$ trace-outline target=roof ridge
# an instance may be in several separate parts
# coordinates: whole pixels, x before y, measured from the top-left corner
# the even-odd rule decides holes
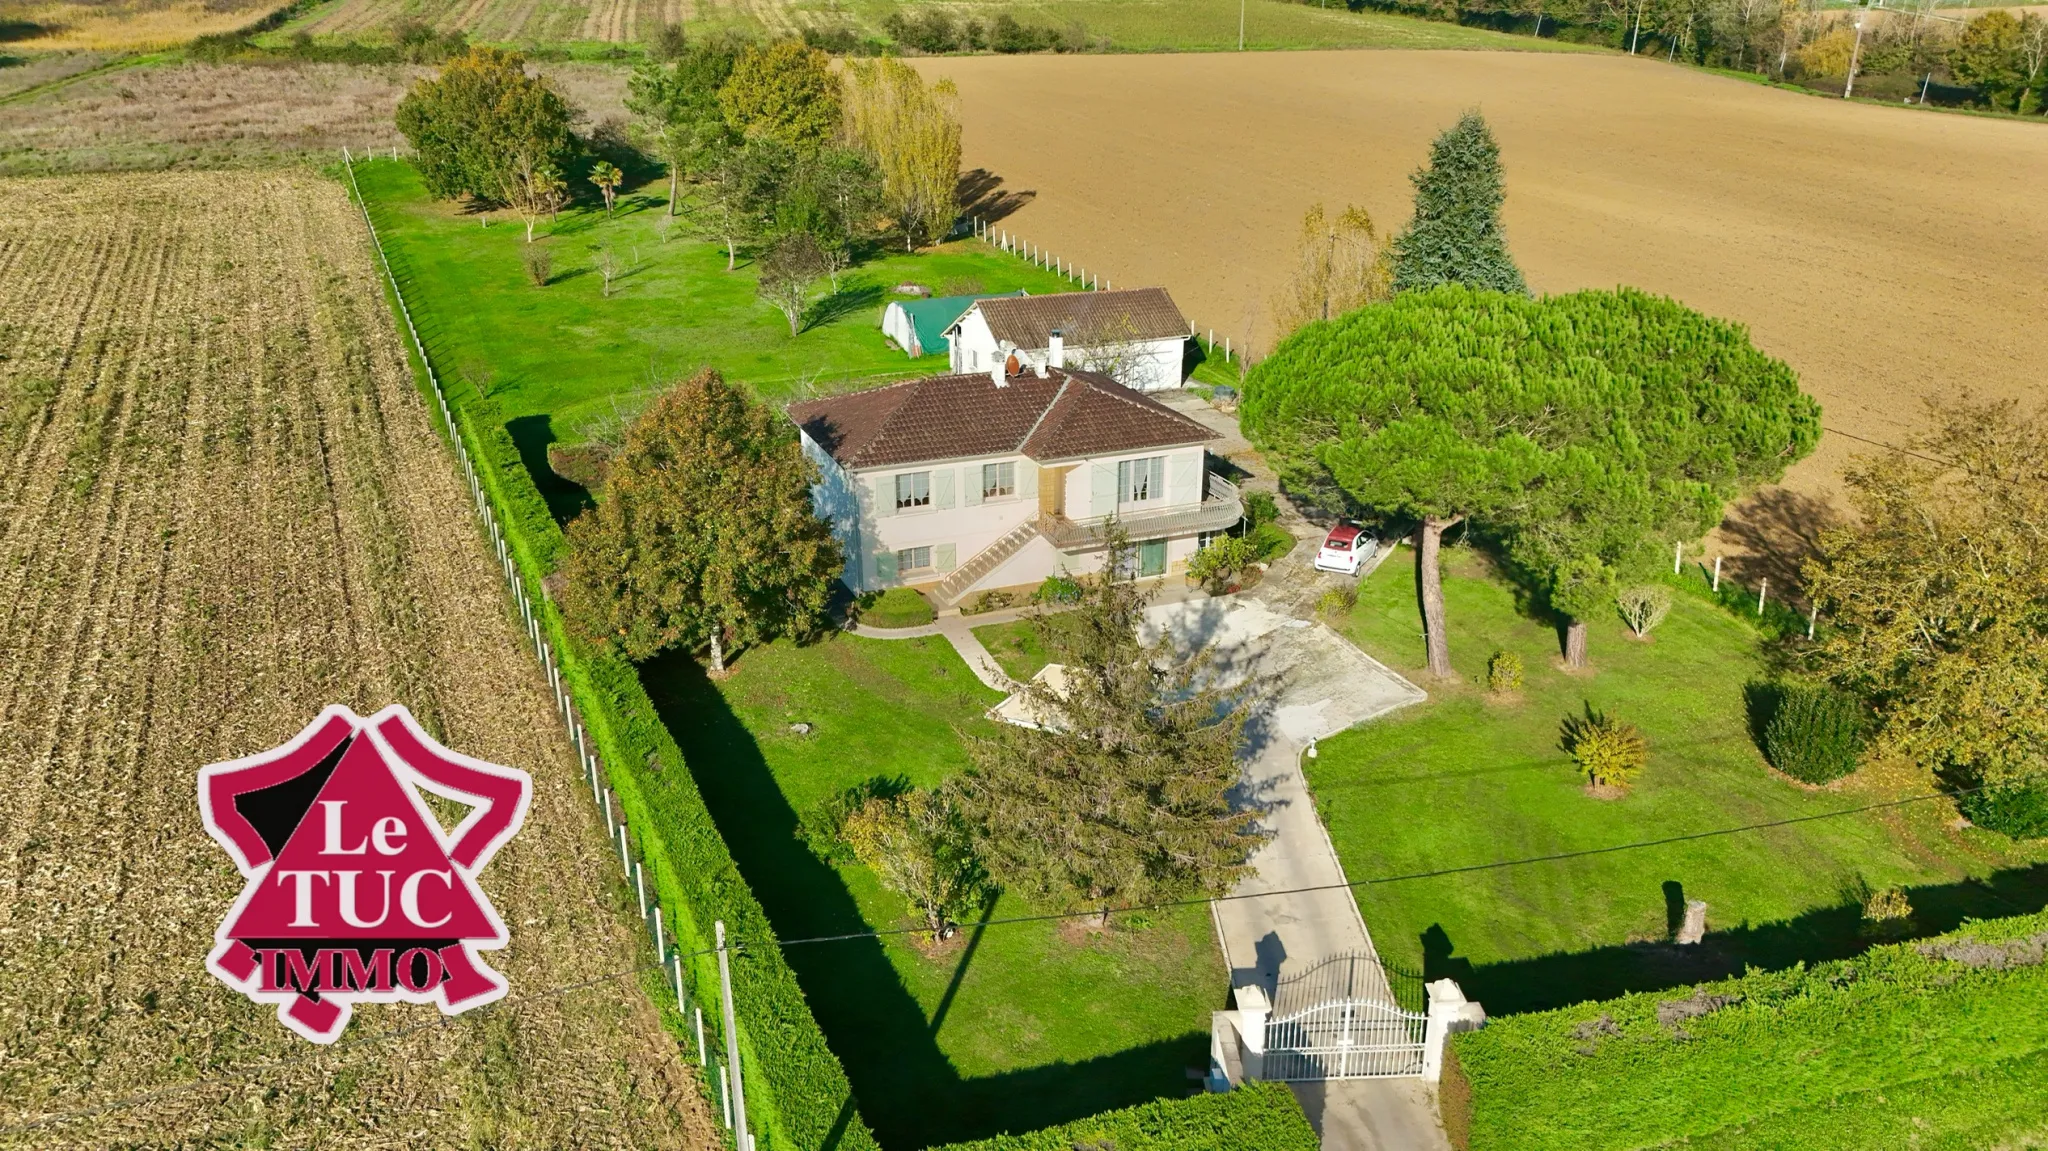
[[[1031,426],[1018,441],[1017,450],[1021,452],[1032,440],[1039,428],[1064,396],[1075,377],[1062,367],[1063,380],[1053,396],[1041,411]]]

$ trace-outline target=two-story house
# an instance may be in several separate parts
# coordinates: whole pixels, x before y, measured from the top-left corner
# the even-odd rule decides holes
[[[906,585],[922,588],[943,608],[981,590],[1038,584],[1051,574],[1100,571],[1109,521],[1118,521],[1136,545],[1136,575],[1158,575],[1184,562],[1212,534],[1234,526],[1243,516],[1237,489],[1209,470],[1206,443],[1218,437],[1205,426],[1100,374],[1049,364],[1030,369],[1010,359],[992,369],[932,377],[790,405],[789,413],[823,476],[814,494],[819,512],[832,522],[848,556],[844,580],[856,593]]]
[[[946,330],[952,372],[985,372],[1013,357],[1027,369],[1061,366],[1097,372],[1140,392],[1181,387],[1192,328],[1163,288],[1147,288],[1121,291],[1065,293],[983,299],[973,303]]]

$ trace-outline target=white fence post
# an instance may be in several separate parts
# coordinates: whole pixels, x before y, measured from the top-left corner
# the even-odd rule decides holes
[[[1427,985],[1428,1003],[1425,1031],[1422,1077],[1426,1082],[1435,1083],[1440,1081],[1449,1034],[1476,1029],[1484,1025],[1485,1015],[1481,1006],[1468,1000],[1455,982],[1449,979],[1441,979]]]
[[[1683,546],[1682,541],[1675,544],[1674,555],[1674,574],[1679,574],[1682,566],[1682,552]]]
[[[1722,565],[1724,557],[1717,556],[1714,563],[1711,587],[1711,591],[1718,592],[1718,586],[1720,581]]]
[[[1271,1005],[1263,989],[1255,984],[1235,988],[1233,993],[1238,1019],[1238,1032],[1242,1046],[1241,1058],[1244,1076],[1248,1079],[1263,1079],[1263,1062],[1267,1047],[1267,1025],[1271,1012]]]
[[[1761,582],[1760,587],[1757,608],[1757,612],[1760,616],[1764,609],[1768,588],[1768,578],[1764,577]]]

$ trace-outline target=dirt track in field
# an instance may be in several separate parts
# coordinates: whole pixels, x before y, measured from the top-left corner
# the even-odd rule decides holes
[[[1270,348],[1269,303],[1290,266],[1300,216],[1312,201],[1362,203],[1386,231],[1400,228],[1410,211],[1409,173],[1425,160],[1430,139],[1467,107],[1481,107],[1502,143],[1508,183],[1506,221],[1511,248],[1538,292],[1632,284],[1748,324],[1761,346],[1794,365],[1834,429],[1894,443],[1909,432],[1923,395],[1944,395],[1967,383],[1993,394],[2037,398],[2048,371],[2048,256],[2048,125],[1840,103],[1624,57],[1365,52],[952,59],[920,62],[921,71],[954,77],[965,97],[967,166],[997,173],[1012,193],[1035,193],[1005,225],[1119,285],[1164,284],[1197,327]],[[1793,475],[1771,513],[1809,524],[1818,514],[1803,498],[1829,498],[1844,462],[1867,447],[1833,434]]]
[[[717,1142],[703,1098],[634,978],[594,979],[649,960],[546,688],[522,643],[459,476],[405,367],[359,215],[334,182],[295,170],[0,181],[0,1085],[0,1146],[707,1147]],[[194,782],[200,766],[275,746],[334,701],[364,713],[400,701],[454,749],[529,770],[536,788],[525,826],[480,877],[511,932],[510,946],[485,956],[513,985],[507,1002],[445,1023],[430,1006],[364,1006],[337,1047],[316,1049],[210,976],[201,963],[243,881],[201,826]]]

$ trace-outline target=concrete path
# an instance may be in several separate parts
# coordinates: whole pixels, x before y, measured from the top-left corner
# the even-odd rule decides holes
[[[1251,857],[1255,872],[1239,883],[1231,898],[1210,905],[1233,987],[1255,982],[1272,995],[1277,981],[1334,954],[1376,951],[1301,770],[1301,756],[1311,742],[1426,698],[1425,693],[1320,623],[1295,618],[1257,600],[1242,597],[1156,607],[1146,614],[1152,634],[1164,631],[1185,647],[1207,647],[1224,682],[1261,681],[1272,702],[1247,728],[1248,753],[1238,802],[1264,812],[1260,822],[1274,837]],[[1428,1088],[1418,1080],[1361,1080],[1297,1085],[1295,1094],[1331,1151],[1449,1151]],[[1392,1003],[1392,991],[1382,983],[1378,993]]]
[[[988,687],[1005,692],[1015,691],[1018,687],[1004,672],[1000,665],[973,632],[973,628],[987,622],[1007,622],[1002,620],[984,620],[979,616],[968,618],[953,614],[939,618],[935,625],[938,633],[946,638],[979,679]]]

